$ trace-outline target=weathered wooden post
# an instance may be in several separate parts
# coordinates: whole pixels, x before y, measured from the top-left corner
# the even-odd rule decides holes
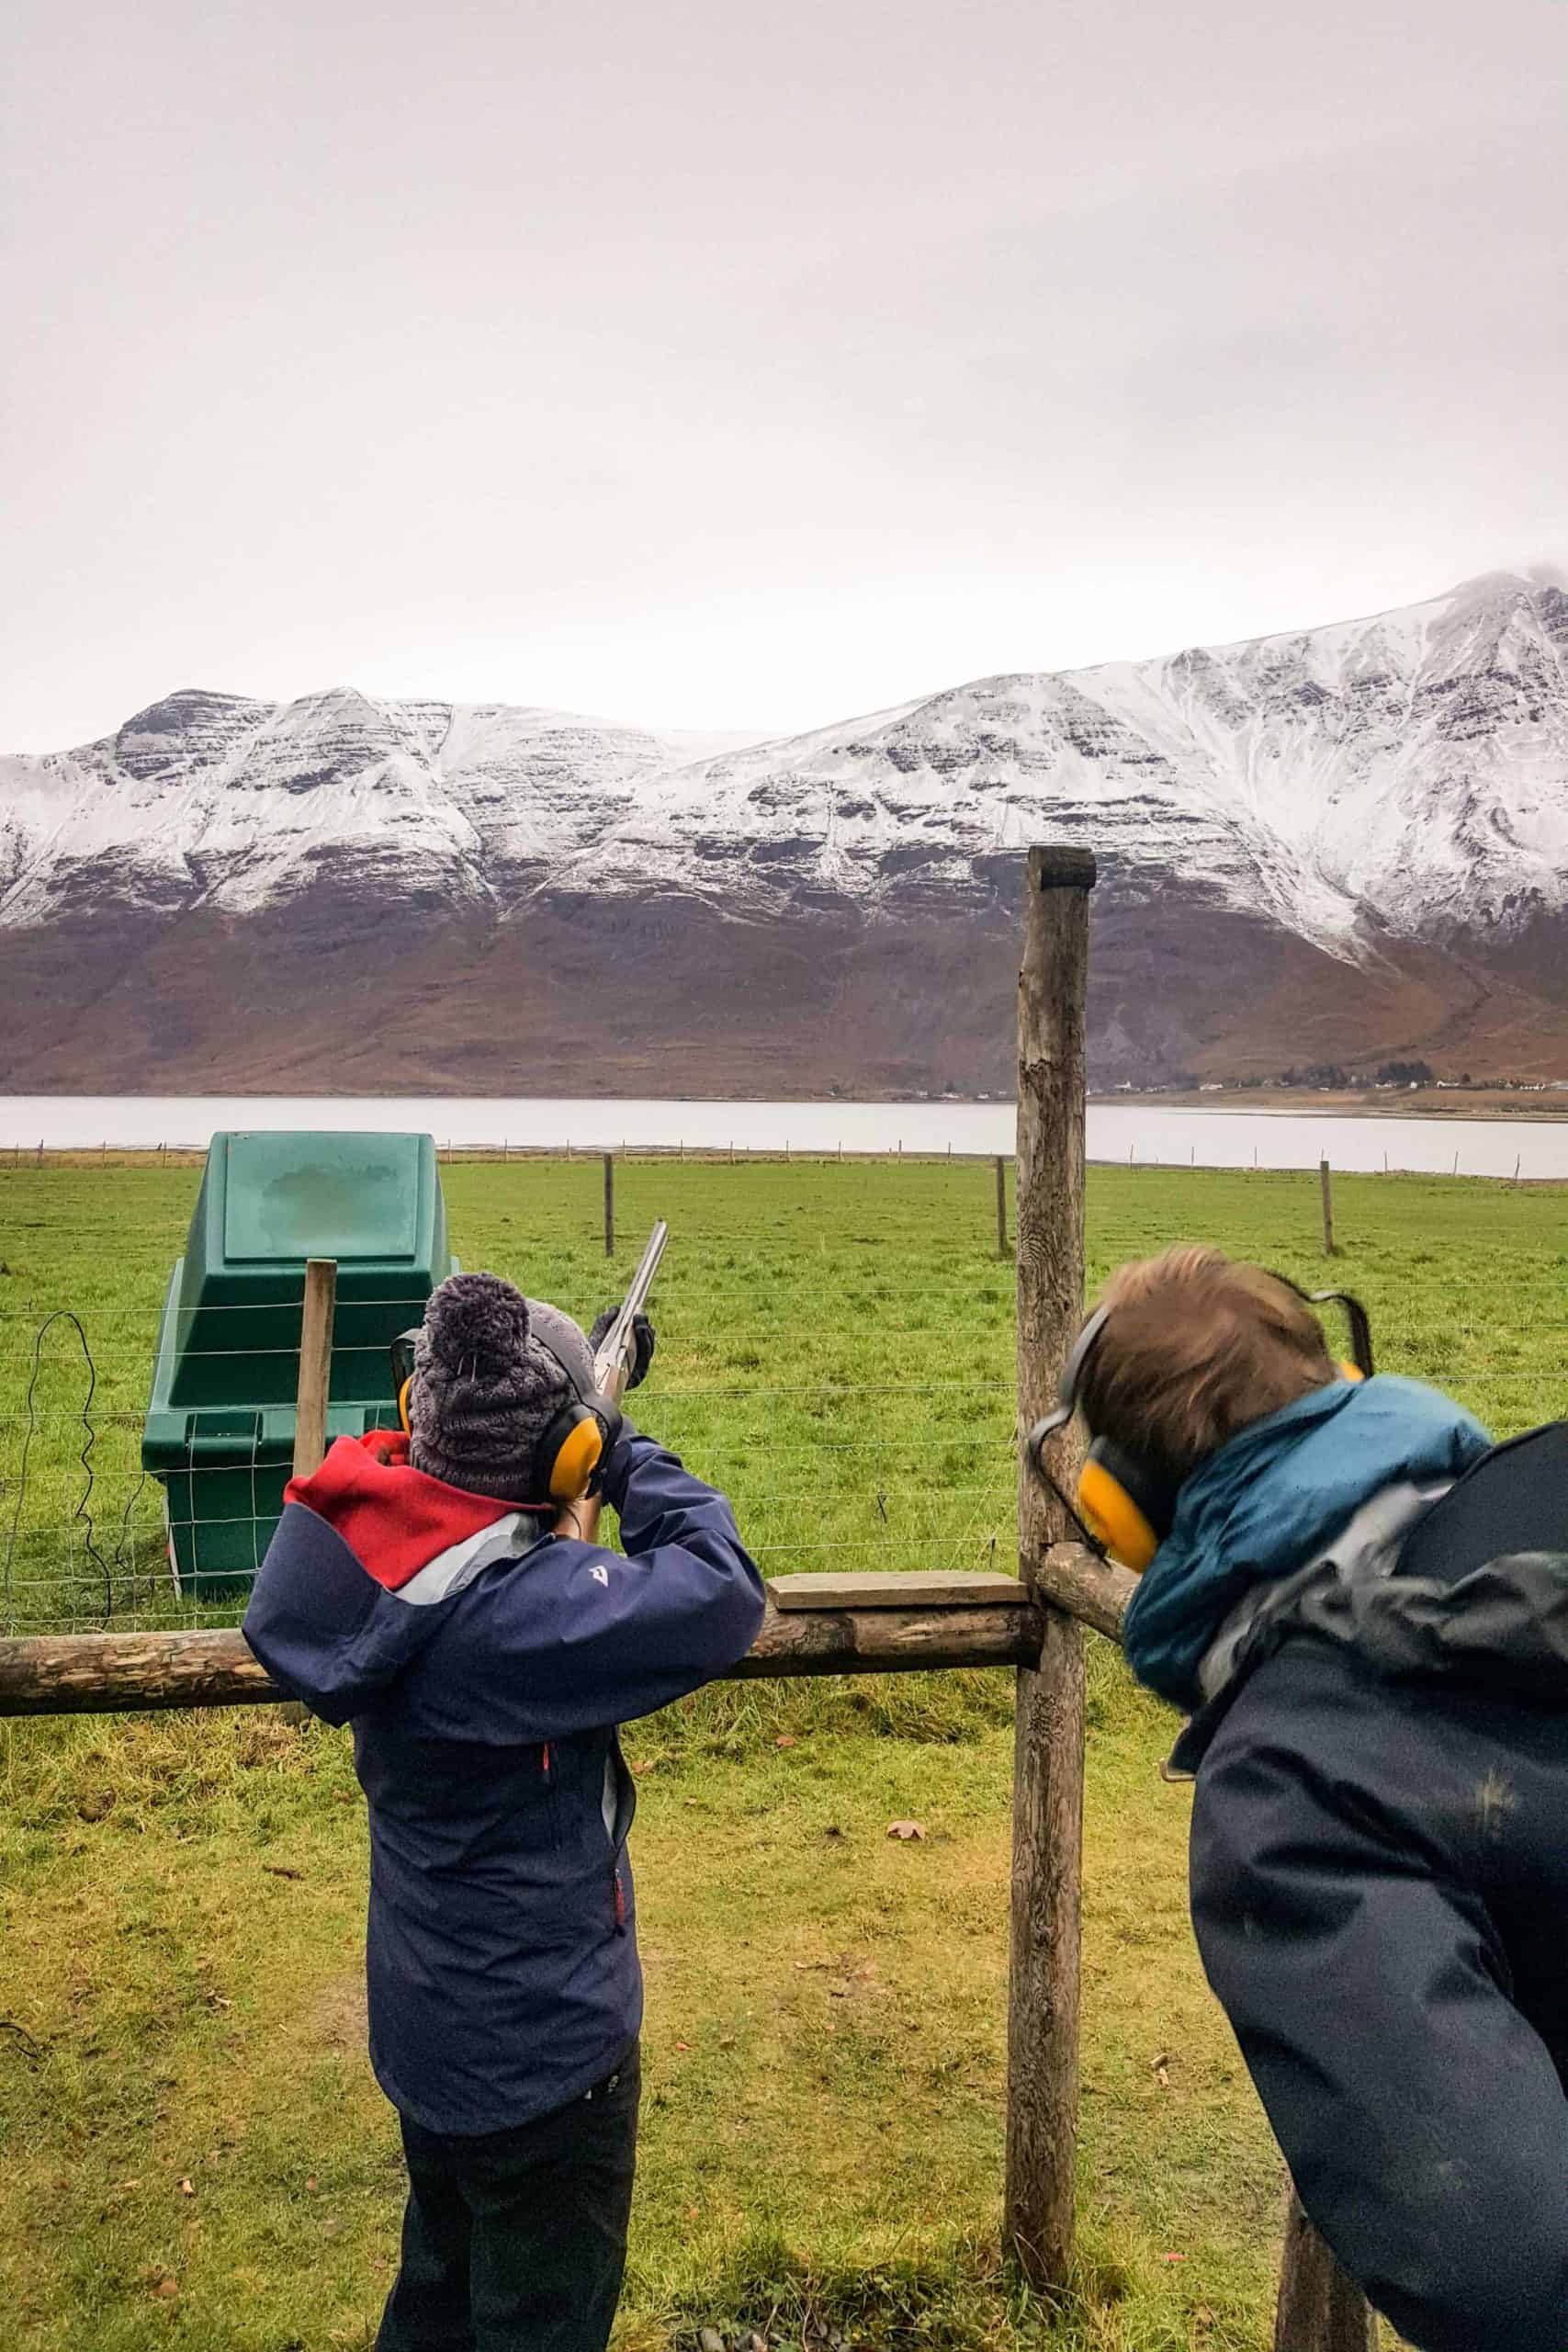
[[[1292,2189],[1288,2199],[1273,2344],[1275,2352],[1377,2352],[1378,2335],[1376,2320],[1360,2291],[1348,2278],[1308,2219]]]
[[[307,1261],[303,1299],[295,1439],[292,1464],[294,1477],[309,1477],[321,1466],[326,1453],[326,1423],[335,1310],[337,1263],[333,1260],[311,1259]]]
[[[1004,1156],[997,1155],[995,1165],[997,1227],[998,1257],[1005,1261],[1010,1254],[1009,1241],[1006,1172],[1006,1161]]]
[[[613,1258],[615,1250],[614,1154],[606,1151],[604,1155],[604,1247],[606,1258]]]
[[[292,1471],[295,1478],[309,1477],[321,1467],[326,1453],[326,1427],[335,1314],[336,1261],[311,1259],[306,1261]],[[280,1709],[284,1721],[299,1724],[308,1720],[310,1712],[301,1702],[290,1701]]]
[[[1320,1159],[1320,1184],[1325,1255],[1330,1257],[1337,1255],[1334,1238],[1331,1169],[1326,1157]]]
[[[1077,1620],[1048,1607],[1039,1663],[1017,1675],[1004,2245],[1034,2288],[1060,2287],[1069,2274],[1075,2223],[1084,1715],[1083,1638]],[[1049,1407],[1081,1315],[1084,1274],[1085,1021],[1089,892],[1097,879],[1093,855],[1075,848],[1043,848],[1029,853],[1024,943],[1018,997],[1017,1256],[1018,1407],[1021,1431]],[[1019,1539],[1021,1578],[1031,1583],[1046,1547],[1068,1534],[1066,1515],[1020,1457]],[[1068,1430],[1053,1443],[1057,1480],[1071,1486],[1077,1434]]]

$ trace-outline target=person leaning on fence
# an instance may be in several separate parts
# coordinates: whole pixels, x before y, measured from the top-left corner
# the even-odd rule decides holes
[[[590,1344],[570,1319],[489,1274],[457,1274],[430,1298],[409,1395],[409,1435],[339,1439],[317,1475],[291,1485],[244,1622],[245,1637],[274,1679],[332,1724],[350,1723],[372,1833],[367,1961],[371,2064],[400,2117],[410,2182],[400,2265],[377,2337],[378,2352],[600,2352],[620,2293],[634,2172],[642,1996],[626,1843],[635,1795],[615,1727],[690,1691],[745,1655],[763,1618],[763,1589],[726,1498],[626,1423],[603,1471],[602,1492],[618,1512],[626,1557],[555,1529],[547,1461],[560,1410],[594,1388]],[[646,1371],[653,1333],[641,1320],[633,1386]]]
[[[1109,1283],[1076,1388],[1108,1472],[1142,1489],[1156,1547],[1123,1618],[1125,1652],[1138,1679],[1190,1715],[1171,1760],[1196,1774],[1190,1856],[1190,1906],[1205,1972],[1232,2024],[1307,2212],[1350,2276],[1418,2352],[1564,2352],[1568,2330],[1568,1425],[1555,1424],[1496,1448],[1472,1416],[1432,1388],[1401,1378],[1352,1379],[1331,1361],[1316,1317],[1285,1282],[1210,1250],[1188,1249],[1122,1268]]]

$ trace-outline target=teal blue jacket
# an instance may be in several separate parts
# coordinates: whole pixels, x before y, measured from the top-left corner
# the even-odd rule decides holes
[[[1133,1598],[1123,1623],[1124,1650],[1137,1679],[1185,1711],[1201,1704],[1198,1668],[1222,1625],[1251,1586],[1290,1576],[1320,1551],[1375,1493],[1397,1480],[1418,1485],[1450,1483],[1493,1443],[1475,1417],[1434,1389],[1399,1376],[1381,1375],[1363,1383],[1337,1381],[1245,1428],[1187,1479],[1179,1492],[1175,1521]]]

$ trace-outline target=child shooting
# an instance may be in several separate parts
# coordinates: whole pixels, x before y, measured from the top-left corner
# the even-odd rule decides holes
[[[403,1386],[405,1429],[337,1442],[314,1477],[292,1484],[244,1622],[247,1639],[276,1681],[332,1724],[352,1724],[356,1771],[370,1811],[371,1868],[367,1954],[371,2065],[400,2118],[409,2177],[400,2267],[376,2339],[379,2352],[603,2352],[620,2292],[635,2167],[642,1991],[627,1843],[636,1801],[615,1728],[695,1689],[745,1655],[763,1617],[763,1590],[726,1499],[622,1417],[585,1335],[566,1315],[491,1274],[455,1274],[432,1295]],[[594,1337],[626,1328],[633,1353],[628,1387],[645,1375],[654,1340],[646,1317],[608,1314]],[[624,1555],[590,1539],[601,1498],[618,1512]]]

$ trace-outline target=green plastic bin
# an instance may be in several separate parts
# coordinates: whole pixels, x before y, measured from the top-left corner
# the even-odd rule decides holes
[[[175,1265],[166,1293],[142,1445],[142,1466],[164,1487],[171,1568],[183,1592],[203,1601],[230,1601],[247,1590],[277,1521],[293,1457],[305,1265],[308,1258],[335,1259],[338,1270],[327,1427],[328,1441],[394,1423],[389,1346],[399,1332],[422,1319],[430,1291],[453,1270],[434,1140],[417,1134],[226,1133],[213,1136],[184,1256]]]

